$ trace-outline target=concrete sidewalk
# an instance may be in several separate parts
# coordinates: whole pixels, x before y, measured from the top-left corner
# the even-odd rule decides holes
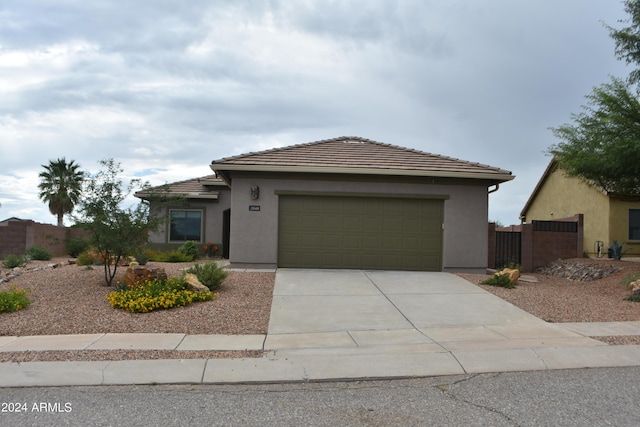
[[[457,329],[459,341],[396,343],[405,340],[414,341],[415,336],[404,330],[381,331],[382,342],[349,342],[349,345],[333,346],[329,344],[334,338],[334,345],[346,344],[344,337],[310,334],[295,335],[296,347],[274,349],[267,346],[265,355],[260,358],[230,359],[189,359],[77,362],[46,362],[0,363],[0,387],[94,385],[209,383],[214,384],[237,383],[260,383],[419,377],[475,373],[604,367],[640,366],[640,346],[611,346],[585,337],[580,338],[562,337],[536,338],[519,337],[482,340],[483,332],[471,328],[465,331]],[[186,336],[176,345],[176,334],[107,334],[100,336],[90,335],[68,336],[0,337],[0,352],[57,349],[137,349],[216,350],[263,349],[258,344],[265,341],[265,336]],[[624,323],[607,326],[614,333],[616,327],[625,330],[635,325]],[[589,324],[580,324],[585,332]],[[556,325],[558,331],[568,330]]]
[[[611,346],[588,337],[614,335],[640,335],[640,322],[549,324],[488,293],[456,276],[444,273],[336,271],[327,270],[278,270],[268,334],[238,336],[166,334],[105,334],[16,337],[0,337],[0,352],[63,350],[265,350],[264,357],[240,359],[196,359],[72,362],[0,363],[0,387],[31,386],[184,383],[251,383],[412,377],[531,370],[632,366],[640,365],[640,346]]]

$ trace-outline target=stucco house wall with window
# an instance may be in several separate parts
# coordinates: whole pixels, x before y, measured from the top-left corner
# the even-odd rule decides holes
[[[162,190],[165,197],[169,197],[168,202],[151,204],[155,214],[163,218],[159,228],[149,235],[149,242],[153,248],[163,250],[174,250],[189,240],[196,241],[200,247],[207,243],[212,243],[219,247],[219,254],[222,254],[224,247],[223,233],[224,229],[224,211],[230,209],[231,199],[231,191],[223,181],[212,175],[171,184]],[[149,192],[138,192],[137,196],[143,198],[151,196]]]
[[[240,267],[339,268],[442,271],[449,270],[483,272],[488,266],[488,192],[497,190],[500,184],[513,179],[511,172],[495,167],[446,157],[357,137],[341,137],[214,160],[210,165],[214,175],[167,185],[168,193],[183,199],[157,212],[167,219],[164,227],[150,236],[151,243],[168,247],[183,243],[180,239],[201,235],[199,243],[211,242],[223,246],[232,265]],[[189,212],[203,212],[202,230],[198,230],[197,221],[191,221],[186,234],[184,217]],[[139,193],[138,197],[150,197],[150,193]]]
[[[634,220],[634,211],[640,212],[640,197],[626,197],[606,193],[595,187],[590,185],[580,178],[567,176],[558,166],[556,162],[552,160],[543,174],[522,211],[520,216],[522,223],[529,223],[533,220],[551,220],[564,218],[579,214],[584,214],[584,252],[590,255],[595,255],[597,250],[596,242],[603,242],[605,251],[614,240],[624,244],[628,250],[627,255],[635,255],[640,254],[640,236],[633,236],[629,231],[635,227],[640,228],[640,217]]]
[[[433,183],[425,183],[408,179],[392,178],[361,177],[355,182],[344,176],[329,181],[323,176],[311,175],[304,177],[277,177],[260,174],[243,173],[239,176],[234,176],[231,207],[233,214],[233,220],[231,228],[231,246],[230,258],[233,263],[242,264],[262,263],[276,266],[278,251],[278,192],[287,191],[295,191],[312,193],[356,193],[409,195],[413,194],[445,196],[444,203],[443,260],[442,269],[447,270],[482,270],[486,268],[488,244],[488,223],[487,219],[488,203],[487,184],[440,179]],[[251,187],[259,186],[260,194],[258,201],[251,199]],[[248,206],[260,206],[260,211],[251,211]]]

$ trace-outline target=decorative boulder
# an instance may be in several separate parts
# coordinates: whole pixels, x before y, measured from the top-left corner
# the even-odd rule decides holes
[[[629,286],[633,294],[640,294],[640,280],[636,280],[636,281],[630,283]]]
[[[152,279],[167,279],[167,274],[163,268],[150,268],[142,266],[131,266],[133,267],[128,267],[123,277],[122,282],[129,287],[140,281]]]
[[[504,268],[496,274],[503,275],[509,277],[510,280],[512,284],[516,285],[520,276],[520,274],[519,270],[515,269]]]
[[[187,289],[196,292],[209,292],[210,290],[200,282],[196,275],[191,273],[185,273],[184,279],[187,285]]]

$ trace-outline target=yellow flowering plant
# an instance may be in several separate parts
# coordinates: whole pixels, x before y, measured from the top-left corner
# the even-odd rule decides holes
[[[24,308],[28,306],[31,302],[29,298],[29,292],[24,289],[18,289],[12,285],[8,290],[0,291],[0,313],[13,312]]]
[[[165,280],[153,279],[137,283],[132,287],[119,287],[119,290],[109,293],[106,297],[112,307],[123,309],[127,311],[139,313],[144,313],[160,309],[168,309],[181,306],[185,306],[195,302],[207,301],[214,300],[218,294],[209,292],[194,292],[186,289],[184,281],[179,278],[170,278]]]

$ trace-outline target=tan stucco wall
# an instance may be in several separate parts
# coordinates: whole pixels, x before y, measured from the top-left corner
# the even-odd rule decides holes
[[[274,192],[279,191],[351,192],[406,194],[423,194],[446,195],[450,198],[444,202],[445,216],[443,269],[483,269],[487,267],[488,235],[488,204],[487,185],[446,185],[443,181],[434,183],[414,182],[388,177],[383,180],[373,178],[368,180],[364,177],[350,178],[356,181],[344,181],[318,176],[312,176],[307,179],[279,177],[273,174],[269,176],[245,174],[234,174],[232,181],[231,209],[232,213],[230,259],[232,263],[253,263],[277,264],[278,230],[278,197]],[[251,200],[251,186],[260,186],[260,196],[259,200]],[[249,211],[249,205],[260,205],[260,212]]]
[[[624,243],[623,251],[625,251],[625,256],[636,256],[640,255],[640,240],[630,241],[629,238],[629,209],[640,209],[640,202],[634,201],[626,201],[614,198],[612,198],[611,201],[610,222],[609,224],[611,233],[610,238],[611,242],[616,239],[620,243]]]
[[[603,241],[606,249],[610,243],[609,234],[609,198],[600,191],[588,185],[581,179],[567,176],[559,169],[555,169],[546,180],[526,214],[525,222],[529,223],[533,220],[551,220],[569,217],[580,213],[584,214],[584,251],[590,254],[594,254],[594,245],[596,241]]]

